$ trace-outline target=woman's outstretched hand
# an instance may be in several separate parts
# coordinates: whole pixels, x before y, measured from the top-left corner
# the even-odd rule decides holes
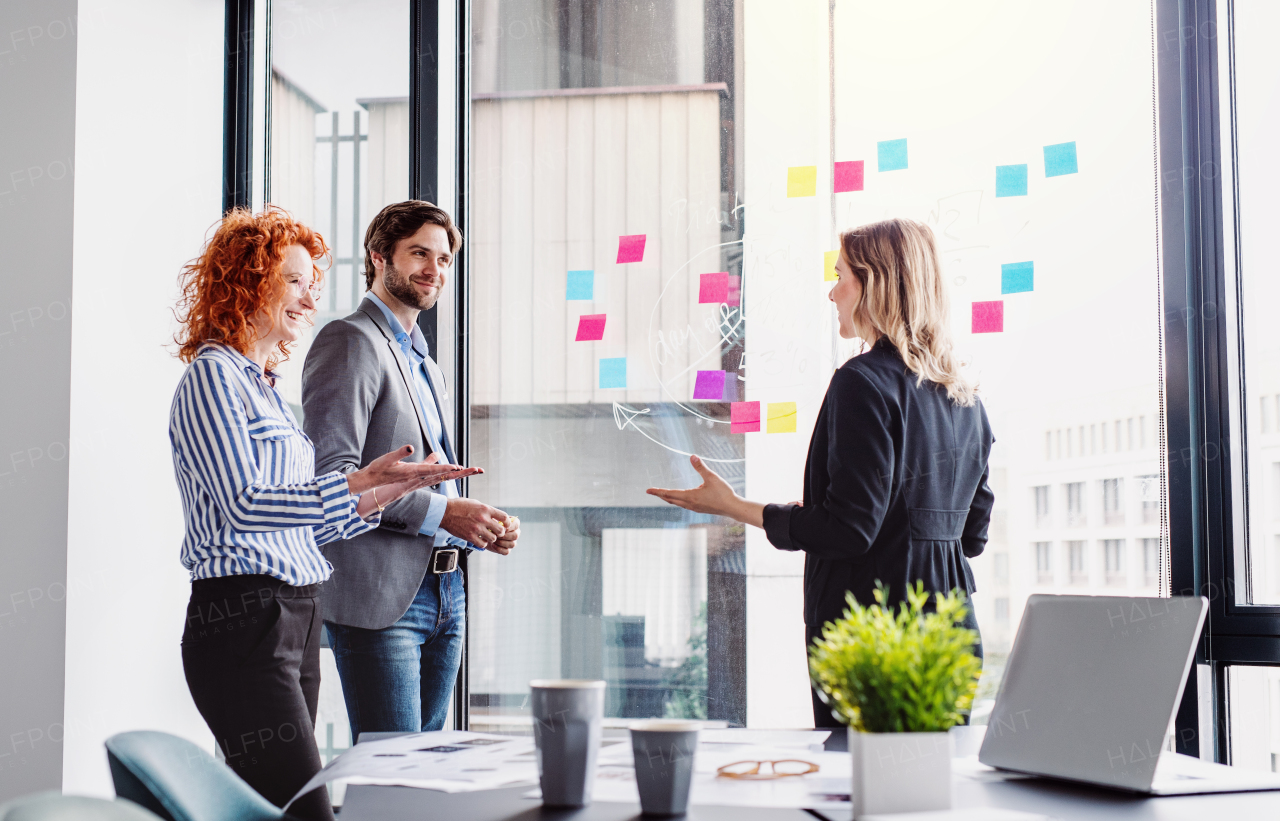
[[[347,475],[349,489],[352,494],[362,494],[372,489],[390,485],[397,485],[398,497],[407,492],[442,482],[482,473],[481,469],[448,464],[439,464],[436,454],[431,454],[422,462],[407,462],[401,461],[414,452],[410,444],[372,460],[366,467]],[[384,498],[379,500],[385,505],[389,501]],[[379,493],[380,497],[391,495]]]
[[[728,517],[747,524],[763,527],[763,505],[745,500],[737,495],[726,481],[705,465],[699,457],[695,455],[690,457],[690,463],[703,479],[703,483],[698,487],[687,490],[649,488],[646,492],[669,503],[694,512]]]

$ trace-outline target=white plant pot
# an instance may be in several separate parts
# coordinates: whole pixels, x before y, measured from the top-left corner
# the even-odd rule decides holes
[[[866,733],[848,729],[849,749],[852,759],[852,784],[851,797],[853,817],[872,814],[946,810],[951,808],[951,743],[949,733]]]

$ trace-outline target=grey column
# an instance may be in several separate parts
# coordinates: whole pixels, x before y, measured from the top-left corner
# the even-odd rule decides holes
[[[0,136],[0,802],[22,794],[61,787],[63,724],[71,322],[73,180],[75,127],[77,3],[73,0],[6,0],[0,4],[0,111],[4,112]]]

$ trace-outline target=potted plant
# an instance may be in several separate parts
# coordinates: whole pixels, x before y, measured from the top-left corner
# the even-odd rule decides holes
[[[932,612],[925,612],[930,599],[919,582],[895,613],[886,603],[889,590],[877,583],[876,605],[862,606],[848,593],[844,618],[826,624],[810,649],[810,672],[815,687],[838,720],[849,725],[849,747],[853,762],[852,802],[854,819],[864,814],[950,809],[951,803],[951,756],[948,729],[965,721],[981,671],[981,662],[972,654],[977,632],[961,626],[969,603],[963,593],[937,594]]]

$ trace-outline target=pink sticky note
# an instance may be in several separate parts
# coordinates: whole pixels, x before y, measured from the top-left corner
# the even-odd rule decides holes
[[[864,161],[859,161],[835,162],[833,184],[834,192],[864,191]]]
[[[701,399],[719,401],[723,399],[726,372],[722,370],[712,370],[708,371],[698,370],[693,395],[693,399]]]
[[[752,402],[735,402],[731,404],[731,433],[760,432],[760,404],[757,400]]]
[[[995,333],[1003,331],[1003,301],[972,302],[972,333]]]
[[[597,341],[602,340],[606,322],[607,314],[597,314],[593,315],[580,315],[575,341]]]
[[[620,236],[616,264],[639,262],[643,261],[646,238],[645,234],[627,235]]]
[[[699,303],[723,303],[728,301],[729,281],[729,276],[727,272],[720,272],[700,274]]]
[[[741,291],[740,286],[741,280],[741,276],[737,275],[730,275],[728,279],[728,285],[726,303],[731,306],[740,306],[741,302]]]

